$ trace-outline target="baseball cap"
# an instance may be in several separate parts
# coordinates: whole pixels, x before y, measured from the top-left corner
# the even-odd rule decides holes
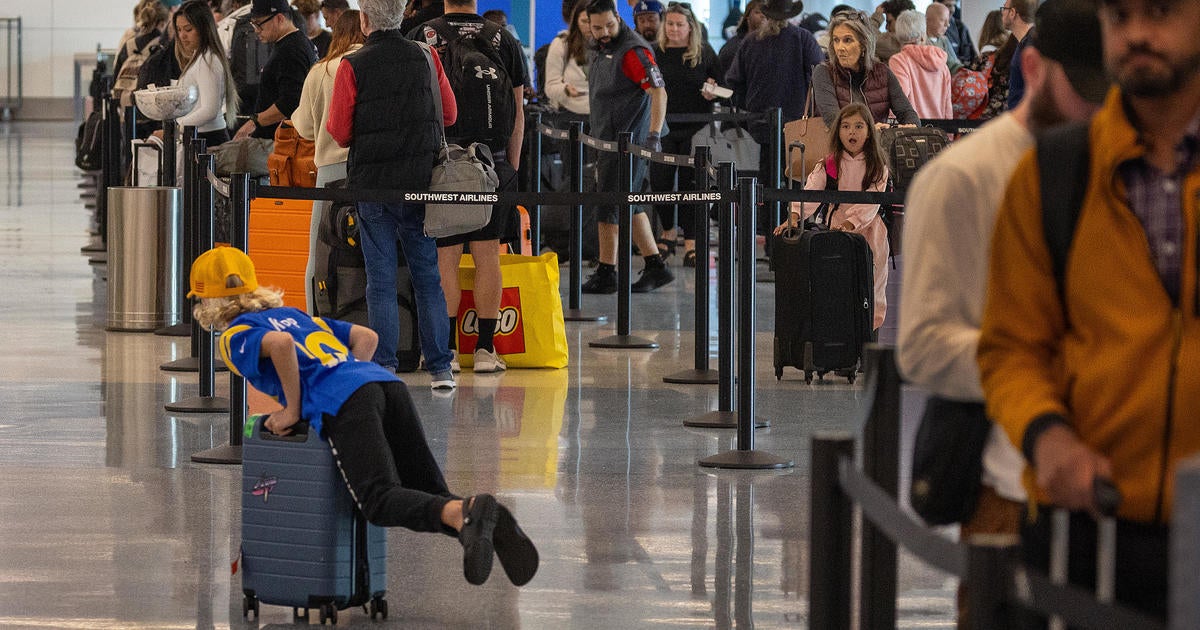
[[[289,15],[291,10],[287,0],[253,0],[250,13],[250,17],[255,18],[278,15],[279,14]]]
[[[200,255],[192,265],[190,273],[190,290],[186,297],[211,298],[228,297],[255,291],[258,287],[254,265],[250,258],[242,251],[233,247],[221,246],[210,250]],[[228,279],[236,275],[242,282],[241,286],[228,287]]]
[[[634,16],[647,13],[656,13],[661,15],[663,13],[664,9],[662,4],[656,0],[642,0],[633,6],[632,13]]]
[[[1082,98],[1093,103],[1102,103],[1110,85],[1104,66],[1100,24],[1095,9],[1094,3],[1090,0],[1046,0],[1036,12],[1033,45],[1043,56],[1061,64],[1071,85]]]

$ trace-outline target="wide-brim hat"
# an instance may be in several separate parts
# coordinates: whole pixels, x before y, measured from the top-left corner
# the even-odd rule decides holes
[[[803,2],[800,0],[765,0],[761,10],[765,17],[774,20],[787,20],[799,14],[803,11]]]

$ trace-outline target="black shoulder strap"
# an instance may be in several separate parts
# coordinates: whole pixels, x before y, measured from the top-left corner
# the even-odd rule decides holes
[[[1089,123],[1081,122],[1059,126],[1039,133],[1036,142],[1036,153],[1040,187],[1044,235],[1052,259],[1054,275],[1061,299],[1064,291],[1065,268],[1087,186],[1090,172],[1089,137]]]

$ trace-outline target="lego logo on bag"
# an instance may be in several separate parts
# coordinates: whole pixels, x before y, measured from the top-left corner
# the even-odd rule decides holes
[[[518,330],[520,323],[520,311],[515,307],[500,308],[495,332],[496,336],[510,335]],[[464,334],[477,336],[479,332],[478,314],[473,308],[464,314],[461,329]]]

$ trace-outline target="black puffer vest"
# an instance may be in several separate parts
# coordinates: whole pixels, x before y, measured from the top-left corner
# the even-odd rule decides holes
[[[650,123],[650,97],[641,87],[627,78],[622,69],[622,62],[626,53],[633,48],[642,48],[647,55],[651,47],[641,36],[622,23],[620,33],[608,44],[591,52],[589,58],[588,80],[591,103],[590,116],[591,135],[604,140],[616,140],[619,132],[633,132],[633,142],[640,145],[645,139]]]
[[[441,126],[431,91],[430,72],[425,52],[414,42],[408,40],[397,30],[372,32],[361,49],[345,57],[354,71],[357,93],[353,121],[353,136],[348,159],[348,182],[353,188],[373,189],[427,190],[440,141]]]

